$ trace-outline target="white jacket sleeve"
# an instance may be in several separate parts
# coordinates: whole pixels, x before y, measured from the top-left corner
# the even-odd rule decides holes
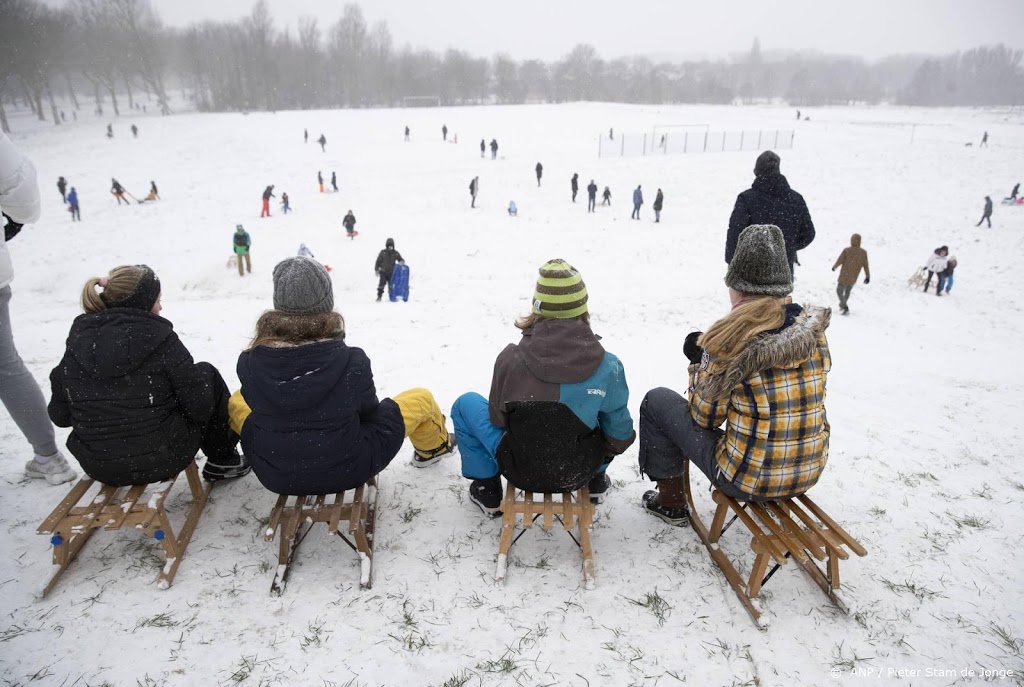
[[[15,221],[21,224],[36,222],[40,218],[41,205],[35,167],[28,158],[24,156],[4,134],[0,131],[0,209]]]

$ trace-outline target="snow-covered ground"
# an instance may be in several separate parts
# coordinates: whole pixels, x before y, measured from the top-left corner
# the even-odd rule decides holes
[[[597,159],[597,135],[650,132],[655,125],[710,124],[712,130],[797,128],[795,148],[782,153],[782,171],[807,200],[818,232],[797,269],[795,301],[835,306],[833,261],[855,231],[863,235],[873,281],[853,289],[850,317],[834,316],[828,333],[833,357],[827,404],[832,433],[830,464],[811,495],[868,548],[869,556],[845,561],[841,572],[852,615],[839,614],[794,564],[778,572],[761,595],[770,629],[758,631],[691,530],[669,527],[641,511],[636,445],[609,468],[615,484],[594,528],[597,589],[582,590],[579,551],[563,533],[530,532],[513,547],[506,585],[492,582],[500,525],[469,504],[457,457],[420,471],[408,465],[409,445],[382,475],[373,590],[359,591],[357,557],[318,526],[303,545],[284,597],[268,596],[278,545],[263,542],[261,524],[275,500],[253,477],[216,487],[172,588],[158,591],[159,547],[134,532],[99,533],[45,601],[33,596],[50,572],[50,545],[34,530],[67,491],[23,478],[21,468],[32,452],[0,408],[0,679],[16,685],[827,685],[898,679],[909,685],[974,684],[960,670],[1014,670],[1003,682],[1024,684],[1024,587],[1020,564],[1024,478],[1017,462],[1024,439],[1024,368],[1017,352],[1024,337],[1024,209],[998,205],[1024,173],[1024,115],[1002,111],[875,108],[810,110],[811,121],[795,122],[792,108],[571,105],[122,117],[108,141],[103,119],[86,116],[73,125],[45,129],[16,114],[14,141],[37,163],[43,189],[44,217],[10,244],[16,271],[11,315],[20,352],[46,391],[86,279],[119,264],[146,262],[162,277],[164,311],[196,359],[212,361],[236,388],[235,362],[259,314],[271,305],[271,267],[304,242],[333,270],[336,304],[347,320],[348,342],[368,351],[381,397],[415,386],[429,387],[445,409],[465,390],[487,391],[494,357],[518,336],[512,320],[527,310],[540,263],[559,256],[578,266],[588,286],[594,328],[625,365],[635,420],[644,392],[656,386],[685,387],[684,336],[727,312],[722,245],[733,199],[751,183],[755,152]],[[373,261],[390,236],[413,269],[409,303],[375,303]],[[906,279],[942,243],[960,260],[953,293],[940,298],[907,287]],[[242,278],[225,266],[237,222],[252,234],[253,275]],[[290,195],[294,213],[259,219],[260,193],[270,183]],[[120,208],[107,192],[113,175],[140,199],[155,179],[161,202]],[[83,222],[71,223],[54,185],[60,174],[79,190]],[[587,215],[585,187],[591,178],[613,191],[613,205]],[[749,562],[749,540],[736,527],[722,540],[725,549]],[[337,171],[341,193],[318,194],[316,171]],[[640,222],[629,220],[631,190],[642,183],[647,202]],[[986,194],[996,202],[992,228],[975,228]],[[359,238],[347,240],[340,220],[348,208],[357,215]],[[666,193],[662,223],[654,224],[650,205],[658,187]],[[480,159],[479,140],[499,141],[499,160]],[[478,209],[469,209],[468,182],[480,175]],[[579,172],[581,195],[572,205],[568,180]],[[537,188],[533,169],[544,164],[543,187]],[[705,519],[713,507],[701,488]],[[326,154],[313,141],[324,132]],[[514,198],[519,218],[505,214]],[[989,148],[976,146],[987,129]],[[183,483],[170,499],[181,504]]]

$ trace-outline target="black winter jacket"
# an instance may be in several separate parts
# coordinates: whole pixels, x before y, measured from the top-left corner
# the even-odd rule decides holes
[[[112,308],[100,313],[79,315],[73,322],[67,341],[65,356],[50,374],[52,395],[48,408],[50,418],[58,427],[73,427],[66,445],[90,477],[108,484],[127,485],[166,480],[179,473],[193,460],[200,446],[203,426],[215,412],[214,392],[204,382],[193,362],[193,358],[177,336],[170,321],[135,308]]]
[[[405,426],[398,406],[391,398],[378,401],[369,360],[362,349],[347,346],[343,341],[332,340],[291,347],[260,346],[239,356],[237,368],[242,395],[252,412],[242,425],[241,440],[243,449],[261,483],[273,493],[303,495],[331,493],[359,486],[388,465],[400,449],[405,439]]]
[[[399,261],[404,261],[401,255],[397,250],[386,248],[380,251],[375,264],[375,273],[387,276],[389,279],[394,270],[395,263]]]
[[[738,195],[729,223],[725,251],[725,262],[731,262],[740,234],[747,226],[755,224],[772,224],[778,226],[784,235],[788,258],[791,263],[795,261],[797,252],[807,247],[815,239],[815,230],[806,203],[800,194],[790,189],[788,182],[783,174],[773,173],[755,178],[751,188]]]

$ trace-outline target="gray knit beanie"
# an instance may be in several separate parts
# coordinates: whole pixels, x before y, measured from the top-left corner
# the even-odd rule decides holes
[[[334,307],[332,283],[331,278],[323,265],[314,259],[303,257],[292,257],[284,260],[276,265],[273,271],[273,282],[274,286],[273,303],[275,309],[292,314],[314,314],[330,312]]]
[[[791,272],[784,238],[781,230],[776,225],[750,225],[740,233],[734,255],[729,265],[725,281],[728,286],[743,294],[781,297],[790,294],[793,289]]]

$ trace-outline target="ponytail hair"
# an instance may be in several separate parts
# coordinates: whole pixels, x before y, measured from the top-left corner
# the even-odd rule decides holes
[[[782,297],[746,295],[743,301],[734,307],[729,314],[715,322],[698,340],[698,344],[710,354],[716,356],[721,360],[730,358],[740,353],[751,339],[764,332],[776,329],[782,326],[785,320],[785,306],[792,300],[788,297]]]
[[[81,301],[84,312],[92,314],[99,313],[110,307],[133,307],[149,311],[160,296],[160,283],[151,269],[144,265],[117,266],[104,277],[94,277],[87,280],[82,291]]]

